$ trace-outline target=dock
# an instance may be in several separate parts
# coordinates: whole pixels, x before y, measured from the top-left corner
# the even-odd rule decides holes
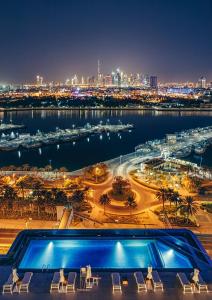
[[[2,123],[1,121],[0,126],[0,132],[4,132],[12,130],[18,130],[26,128],[26,126],[25,125],[21,125],[9,123]]]
[[[54,144],[59,144],[69,142],[73,142],[80,139],[95,135],[106,133],[116,133],[124,131],[129,131],[133,128],[133,124],[120,124],[116,125],[108,124],[103,124],[93,125],[87,124],[83,127],[68,129],[64,129],[56,128],[55,132],[44,133],[38,130],[36,134],[32,135],[28,133],[19,134],[13,132],[7,135],[1,136],[0,143],[0,151],[13,151],[22,148],[29,149],[34,148],[38,148]]]

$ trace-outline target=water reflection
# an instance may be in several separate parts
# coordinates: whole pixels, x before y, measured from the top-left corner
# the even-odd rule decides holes
[[[53,160],[53,167],[58,168],[64,166],[72,170],[97,162],[113,158],[133,151],[135,146],[148,140],[164,137],[165,133],[170,133],[200,126],[212,125],[212,112],[180,112],[132,110],[120,110],[116,109],[110,110],[77,110],[37,110],[5,112],[0,112],[0,119],[9,122],[11,118],[14,123],[20,124],[24,123],[27,127],[25,132],[35,133],[39,130],[45,132],[53,130],[57,127],[62,129],[69,128],[74,128],[78,126],[85,126],[85,124],[98,124],[101,122],[113,124],[124,123],[134,123],[135,129],[130,132],[124,132],[120,134],[107,134],[90,137],[76,142],[66,143],[62,145],[54,145],[37,149],[21,150],[20,158],[16,152],[0,152],[0,165],[12,165],[28,164],[41,167],[45,166],[49,160],[50,156]],[[211,155],[208,156],[209,161],[212,160]]]

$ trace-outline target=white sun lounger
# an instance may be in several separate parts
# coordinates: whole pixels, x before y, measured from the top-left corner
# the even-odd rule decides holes
[[[157,271],[153,271],[152,274],[152,279],[153,287],[154,291],[158,290],[163,291],[163,284]]]
[[[208,287],[207,285],[200,274],[199,275],[199,280],[195,285],[199,293],[204,292],[210,292],[208,291]]]
[[[59,292],[60,284],[60,274],[59,272],[55,272],[52,280],[50,289],[50,293],[53,292]]]
[[[135,279],[137,284],[138,292],[145,291],[147,291],[147,287],[144,279],[143,274],[142,272],[136,272],[134,273]]]
[[[11,294],[13,293],[13,289],[15,285],[15,283],[13,281],[13,276],[11,273],[9,277],[3,286],[3,294],[7,293],[11,293]]]
[[[24,275],[24,276],[20,284],[19,289],[19,293],[28,293],[29,291],[29,286],[33,273],[31,272],[26,272]]]
[[[121,284],[120,275],[119,273],[112,273],[111,275],[112,279],[113,290],[113,294],[115,292],[122,292]]]
[[[193,290],[191,282],[189,281],[185,273],[179,272],[181,273],[177,273],[177,278],[179,279],[180,283],[183,288],[183,292],[184,294],[187,293],[193,293]]]
[[[73,292],[75,292],[75,284],[77,275],[76,272],[69,272],[68,277],[68,279],[66,287],[66,293]]]

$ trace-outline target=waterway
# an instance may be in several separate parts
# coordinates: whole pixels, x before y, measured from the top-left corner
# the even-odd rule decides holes
[[[85,110],[85,111],[72,110],[66,111],[25,111],[0,113],[0,119],[7,121],[12,120],[13,123],[26,125],[25,132],[35,133],[38,129],[45,132],[51,131],[58,127],[63,129],[67,128],[71,128],[73,124],[76,126],[82,126],[89,122],[91,124],[97,124],[101,121],[113,124],[117,124],[121,121],[123,123],[132,123],[136,127],[130,132],[124,132],[120,134],[114,134],[98,136],[92,136],[88,139],[83,139],[74,143],[66,143],[59,146],[53,145],[38,149],[24,150],[12,152],[0,152],[0,166],[29,164],[32,166],[42,167],[51,163],[53,168],[66,167],[70,170],[75,170],[94,163],[110,159],[133,151],[135,146],[148,140],[159,138],[163,138],[166,133],[172,133],[190,128],[201,127],[212,125],[212,112],[165,112],[116,110],[110,111],[106,110],[96,111]],[[203,156],[202,163],[204,165],[212,166],[212,148],[209,148]],[[191,155],[191,159],[199,164],[199,157]]]

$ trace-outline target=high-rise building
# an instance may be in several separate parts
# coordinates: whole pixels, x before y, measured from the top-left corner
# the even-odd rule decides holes
[[[102,78],[100,70],[100,60],[98,60],[97,76],[97,86],[100,86],[102,82]]]
[[[36,78],[36,85],[39,86],[43,85],[43,77],[39,75],[37,75]]]
[[[109,74],[104,77],[104,82],[106,86],[112,86],[113,84],[112,75]]]
[[[150,88],[155,89],[157,89],[158,85],[157,80],[157,76],[150,76]]]
[[[75,86],[78,85],[79,81],[78,83],[78,78],[76,74],[75,74],[71,81],[71,84]]]
[[[204,77],[200,77],[198,81],[198,87],[204,89],[206,88],[206,78]]]
[[[88,85],[91,86],[97,85],[96,84],[95,76],[90,76],[92,77],[88,77]]]
[[[116,76],[117,85],[120,87],[121,85],[121,74],[120,69],[117,69]]]
[[[148,74],[146,74],[142,76],[142,83],[144,87],[149,87],[150,85],[150,78]]]
[[[115,87],[116,83],[116,76],[115,72],[112,71],[111,75],[112,79],[112,85],[114,85]]]

